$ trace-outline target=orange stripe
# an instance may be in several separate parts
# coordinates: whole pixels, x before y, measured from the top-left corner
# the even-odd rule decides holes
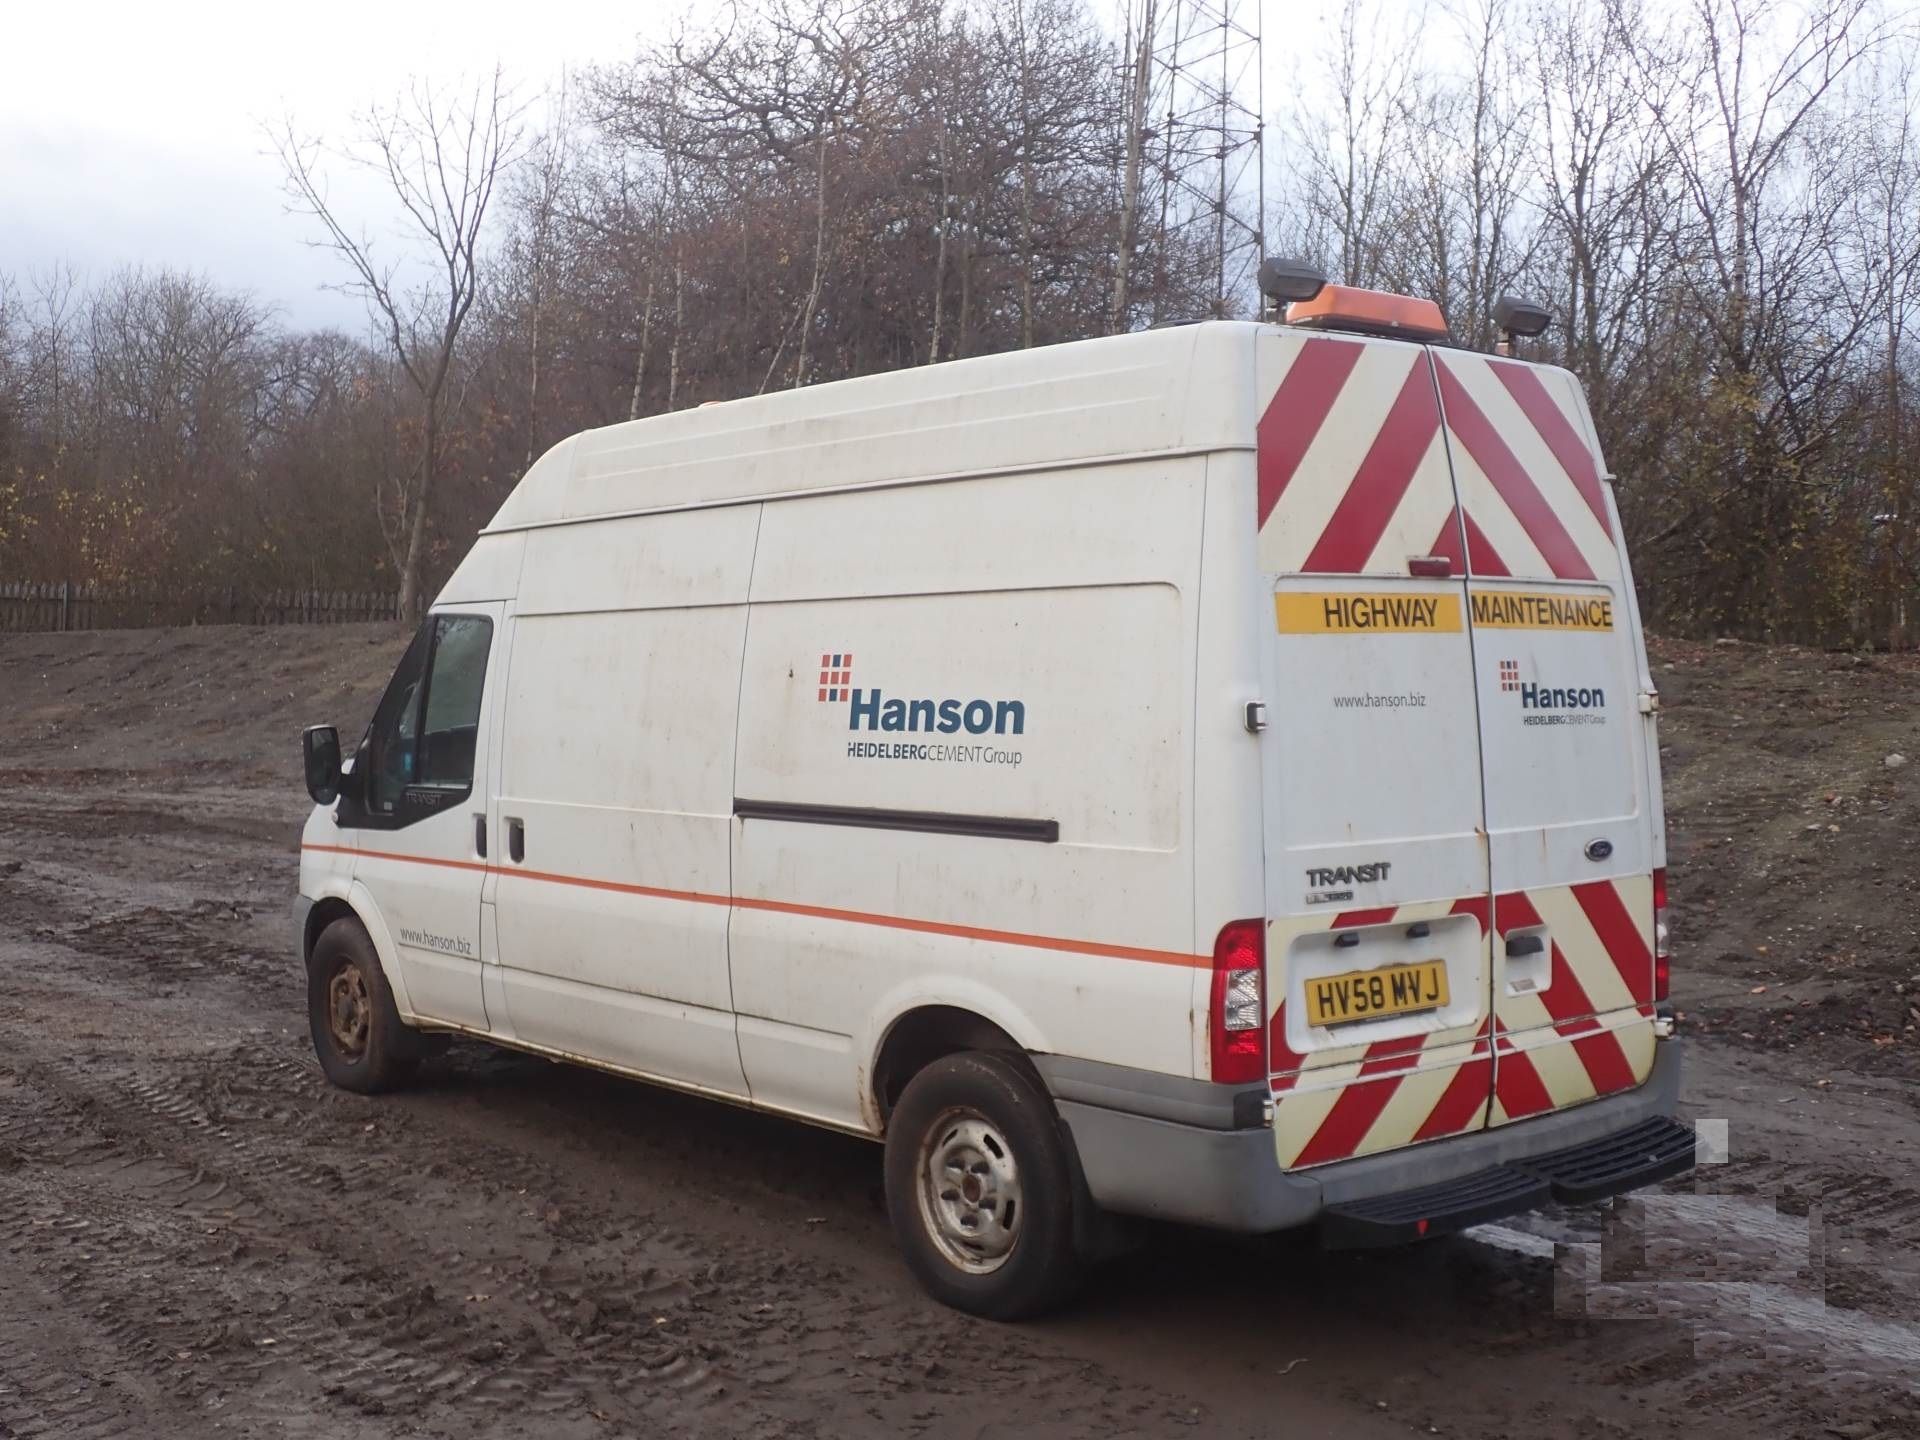
[[[452,869],[486,871],[492,868],[484,862],[462,861],[357,849],[349,847],[302,843],[303,850],[380,858]]]
[[[1191,968],[1209,968],[1213,957],[1032,934],[751,897],[734,897],[497,866],[483,862],[450,860],[329,845],[304,845],[302,849],[458,869],[475,870],[534,881],[699,904],[720,905],[1033,948]]]

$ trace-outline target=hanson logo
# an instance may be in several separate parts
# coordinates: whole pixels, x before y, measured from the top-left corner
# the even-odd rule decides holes
[[[1498,664],[1500,691],[1517,694],[1526,725],[1596,725],[1606,723],[1606,699],[1603,688],[1596,686],[1548,686],[1520,678],[1518,661],[1504,660]]]
[[[975,698],[900,698],[885,696],[882,691],[851,686],[853,656],[846,652],[827,652],[822,655],[817,700],[848,705],[848,729],[906,733],[1019,735],[1024,733],[1025,709],[1024,701]]]

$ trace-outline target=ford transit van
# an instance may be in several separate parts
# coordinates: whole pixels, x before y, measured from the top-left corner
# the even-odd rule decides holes
[[[1394,1245],[1548,1202],[1595,1200],[1690,1167],[1694,1137],[1673,1119],[1680,1062],[1668,1012],[1658,715],[1613,489],[1580,388],[1564,370],[1454,348],[1432,305],[1325,286],[1281,324],[1214,322],[983,357],[713,405],[577,434],[534,464],[439,594],[351,754],[325,726],[309,731],[298,927],[317,1053],[334,1083],[371,1092],[403,1082],[439,1034],[463,1034],[884,1141],[886,1195],[907,1263],[935,1296],[973,1313],[1014,1318],[1058,1302],[1118,1215],[1260,1232],[1314,1224],[1328,1245]]]

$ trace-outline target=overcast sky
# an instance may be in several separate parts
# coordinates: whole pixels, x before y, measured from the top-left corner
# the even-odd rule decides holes
[[[321,288],[344,274],[338,257],[310,247],[314,222],[287,212],[279,167],[261,125],[291,112],[303,132],[342,141],[368,103],[390,101],[414,75],[444,83],[504,66],[520,97],[533,100],[557,88],[563,70],[629,58],[641,42],[665,36],[686,13],[714,9],[718,0],[428,0],[328,0],[319,4],[222,0],[18,0],[7,6],[0,52],[0,271],[22,282],[62,258],[95,280],[125,264],[188,268],[269,304],[292,326],[363,327],[361,303]],[[389,202],[377,184],[336,163],[327,166],[333,196],[345,214],[380,216]],[[1267,0],[1268,24],[1285,18],[1298,41],[1297,0]],[[1119,10],[1119,0],[1093,0],[1096,10]]]
[[[318,288],[341,275],[338,259],[306,247],[312,223],[286,213],[279,168],[259,124],[290,111],[304,130],[342,138],[356,109],[391,97],[416,73],[438,78],[485,73],[500,61],[522,96],[536,96],[570,67],[629,57],[641,32],[662,34],[687,0],[637,0],[592,4],[488,0],[328,0],[323,4],[181,0],[163,4],[47,0],[7,5],[0,59],[0,270],[22,281],[60,257],[96,276],[133,262],[191,268],[276,306],[289,324],[361,326],[361,304]],[[331,165],[335,195],[357,197],[357,181]],[[369,188],[369,209],[382,198]]]

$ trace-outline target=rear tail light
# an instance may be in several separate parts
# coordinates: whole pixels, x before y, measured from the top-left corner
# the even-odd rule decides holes
[[[1220,930],[1214,946],[1209,1026],[1211,1051],[1211,1077],[1215,1083],[1241,1084],[1265,1080],[1265,1040],[1266,1016],[1263,985],[1265,921],[1257,919],[1231,921]]]
[[[1654,871],[1654,998],[1656,1003],[1668,1001],[1670,992],[1670,945],[1667,903],[1667,876],[1664,867]]]

